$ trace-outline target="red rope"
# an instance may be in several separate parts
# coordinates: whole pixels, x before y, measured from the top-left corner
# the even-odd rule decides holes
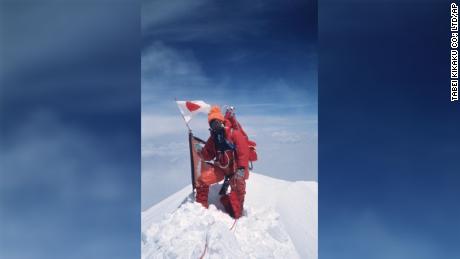
[[[200,259],[203,259],[207,251],[208,243],[208,238],[209,238],[208,236],[209,232],[206,233],[205,247],[203,252],[201,256],[200,255]],[[211,227],[215,222],[212,222],[214,223],[210,224]]]
[[[236,228],[237,219],[235,219],[233,224],[229,230],[232,230],[235,226],[235,230]]]
[[[208,245],[208,236],[206,236],[206,241],[204,250],[201,256],[200,255],[200,259],[203,259],[206,253]]]
[[[207,251],[208,245],[208,234],[206,234],[206,238],[205,247],[203,252],[200,257],[200,259],[203,259]],[[232,228],[235,232],[236,228],[237,219],[235,219],[230,229],[228,230],[232,230]]]

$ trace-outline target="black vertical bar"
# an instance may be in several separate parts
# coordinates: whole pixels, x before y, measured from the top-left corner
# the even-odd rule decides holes
[[[192,192],[194,191],[195,187],[195,173],[194,160],[192,146],[193,135],[191,131],[189,131],[189,148],[190,152],[191,170],[191,174],[192,188]]]

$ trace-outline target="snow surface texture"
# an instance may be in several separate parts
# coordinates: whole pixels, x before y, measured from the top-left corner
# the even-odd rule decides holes
[[[190,185],[148,209],[142,213],[142,258],[200,258],[206,246],[205,258],[317,258],[317,183],[303,181],[291,182],[251,173],[247,183],[247,189],[244,216],[239,219],[233,227],[234,219],[224,212],[223,206],[220,204],[218,192],[222,184],[211,185],[209,201],[210,205],[209,209],[203,208],[200,204],[193,202]]]

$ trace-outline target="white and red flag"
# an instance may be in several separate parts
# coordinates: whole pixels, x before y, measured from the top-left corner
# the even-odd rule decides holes
[[[199,100],[189,101],[177,101],[176,99],[177,106],[178,104],[179,109],[183,116],[185,121],[187,124],[191,120],[193,116],[199,113],[203,113],[208,114],[210,110],[211,106],[203,101]]]

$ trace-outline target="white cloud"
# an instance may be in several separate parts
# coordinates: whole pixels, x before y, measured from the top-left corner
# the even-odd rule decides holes
[[[142,147],[142,156],[143,158],[154,157],[171,157],[173,158],[168,161],[176,161],[178,156],[183,154],[187,152],[188,150],[188,143],[185,141],[181,142],[172,142],[161,145],[147,144],[143,144]]]
[[[141,61],[142,73],[142,79],[147,79],[151,78],[167,80],[174,82],[184,78],[188,81],[193,80],[202,83],[206,83],[207,79],[204,75],[201,67],[193,55],[189,52],[180,52],[167,46],[163,43],[158,41],[153,44],[145,50],[143,52]],[[142,83],[147,83],[146,87],[151,86],[147,80]],[[162,85],[151,85],[157,87]],[[180,80],[179,83],[183,83]]]
[[[164,112],[166,103],[172,104],[174,98],[185,99],[204,99],[211,104],[224,104],[235,105],[239,110],[262,113],[269,113],[294,112],[303,114],[310,113],[316,115],[317,109],[316,93],[309,93],[305,91],[300,91],[285,79],[281,78],[268,78],[262,81],[248,81],[240,82],[231,75],[215,77],[208,76],[199,60],[194,56],[193,52],[185,49],[179,50],[158,41],[143,51],[142,56],[142,104],[143,112]],[[260,91],[260,87],[254,88],[253,85],[265,85],[264,90]]]
[[[176,134],[185,132],[185,127],[183,119],[180,116],[178,111],[176,116],[166,115],[154,115],[142,114],[141,121],[141,133],[143,141],[146,140],[167,135]]]
[[[30,118],[26,118],[25,122],[11,138],[15,144],[2,146],[0,160],[2,167],[0,171],[0,191],[17,191],[25,185],[40,183],[44,185],[51,185],[58,188],[53,188],[54,195],[70,202],[80,200],[84,197],[91,197],[104,200],[115,200],[121,197],[124,184],[118,177],[113,177],[127,168],[118,168],[107,166],[111,158],[102,145],[98,145],[99,140],[84,132],[64,126],[54,114],[46,111],[38,111]],[[82,175],[82,169],[85,175],[91,175],[93,179],[85,184],[86,190],[83,194],[78,183]],[[91,168],[85,168],[84,161],[91,164]]]
[[[214,1],[206,0],[183,1],[177,0],[144,0],[142,3],[142,32],[145,37],[159,38],[166,41],[185,42],[195,41],[216,42],[223,42],[244,40],[253,35],[259,35],[265,33],[269,25],[270,21],[265,15],[271,12],[276,11],[299,4],[306,4],[301,2],[290,2],[286,6],[286,3],[278,0],[265,1],[232,1],[231,4],[225,4]],[[238,60],[244,56],[243,54],[231,55],[230,60]],[[202,17],[206,17],[205,21]]]
[[[2,62],[5,62],[3,68],[7,69],[4,74],[12,74],[21,77],[25,74],[24,70],[36,71],[38,67],[51,66],[55,64],[67,64],[69,60],[76,61],[89,58],[100,52],[101,48],[106,49],[106,45],[121,44],[130,44],[131,39],[126,37],[126,31],[132,31],[130,25],[135,24],[134,20],[137,16],[134,11],[137,6],[126,0],[119,1],[109,7],[103,2],[94,1],[90,4],[72,0],[63,0],[59,1],[51,1],[47,4],[37,4],[21,5],[20,9],[15,5],[2,5],[2,21],[8,21],[0,26],[0,32],[3,48],[9,50],[2,52]],[[88,39],[91,39],[91,44],[88,44]],[[68,47],[76,45],[79,47]]]
[[[70,258],[89,258],[93,256],[101,258],[118,258],[126,253],[126,249],[108,250],[91,244],[95,243],[122,247],[127,245],[126,235],[120,239],[120,229],[106,228],[108,215],[114,223],[132,217],[132,213],[139,209],[136,199],[138,195],[136,191],[137,185],[138,170],[133,163],[135,156],[121,152],[131,145],[114,136],[100,136],[65,123],[54,112],[44,111],[37,111],[33,115],[20,119],[24,122],[13,132],[3,139],[0,148],[0,237],[2,246],[0,258],[24,258],[29,256],[38,258],[69,257],[68,250],[78,248],[79,256],[70,255]],[[66,241],[56,245],[56,237],[63,237]],[[107,147],[107,137],[114,141]],[[24,251],[24,244],[27,244],[27,251]],[[125,156],[132,157],[125,160]]]
[[[295,133],[289,132],[285,130],[280,130],[282,131],[275,131],[271,133],[271,137],[276,140],[283,143],[294,143],[298,142],[302,140],[302,135]]]
[[[159,27],[171,22],[190,17],[197,13],[198,9],[210,1],[206,0],[183,1],[179,0],[144,0],[142,2],[141,15],[142,29],[145,30],[149,27]]]
[[[204,96],[208,96],[219,92],[219,89],[215,87],[216,83],[206,76],[199,62],[194,56],[192,52],[180,51],[168,46],[161,42],[156,42],[151,46],[143,51],[141,63],[142,69],[141,81],[142,89],[142,104],[143,112],[146,111],[158,112],[166,103],[173,104],[174,98],[182,99],[185,97],[192,99],[200,99]]]

